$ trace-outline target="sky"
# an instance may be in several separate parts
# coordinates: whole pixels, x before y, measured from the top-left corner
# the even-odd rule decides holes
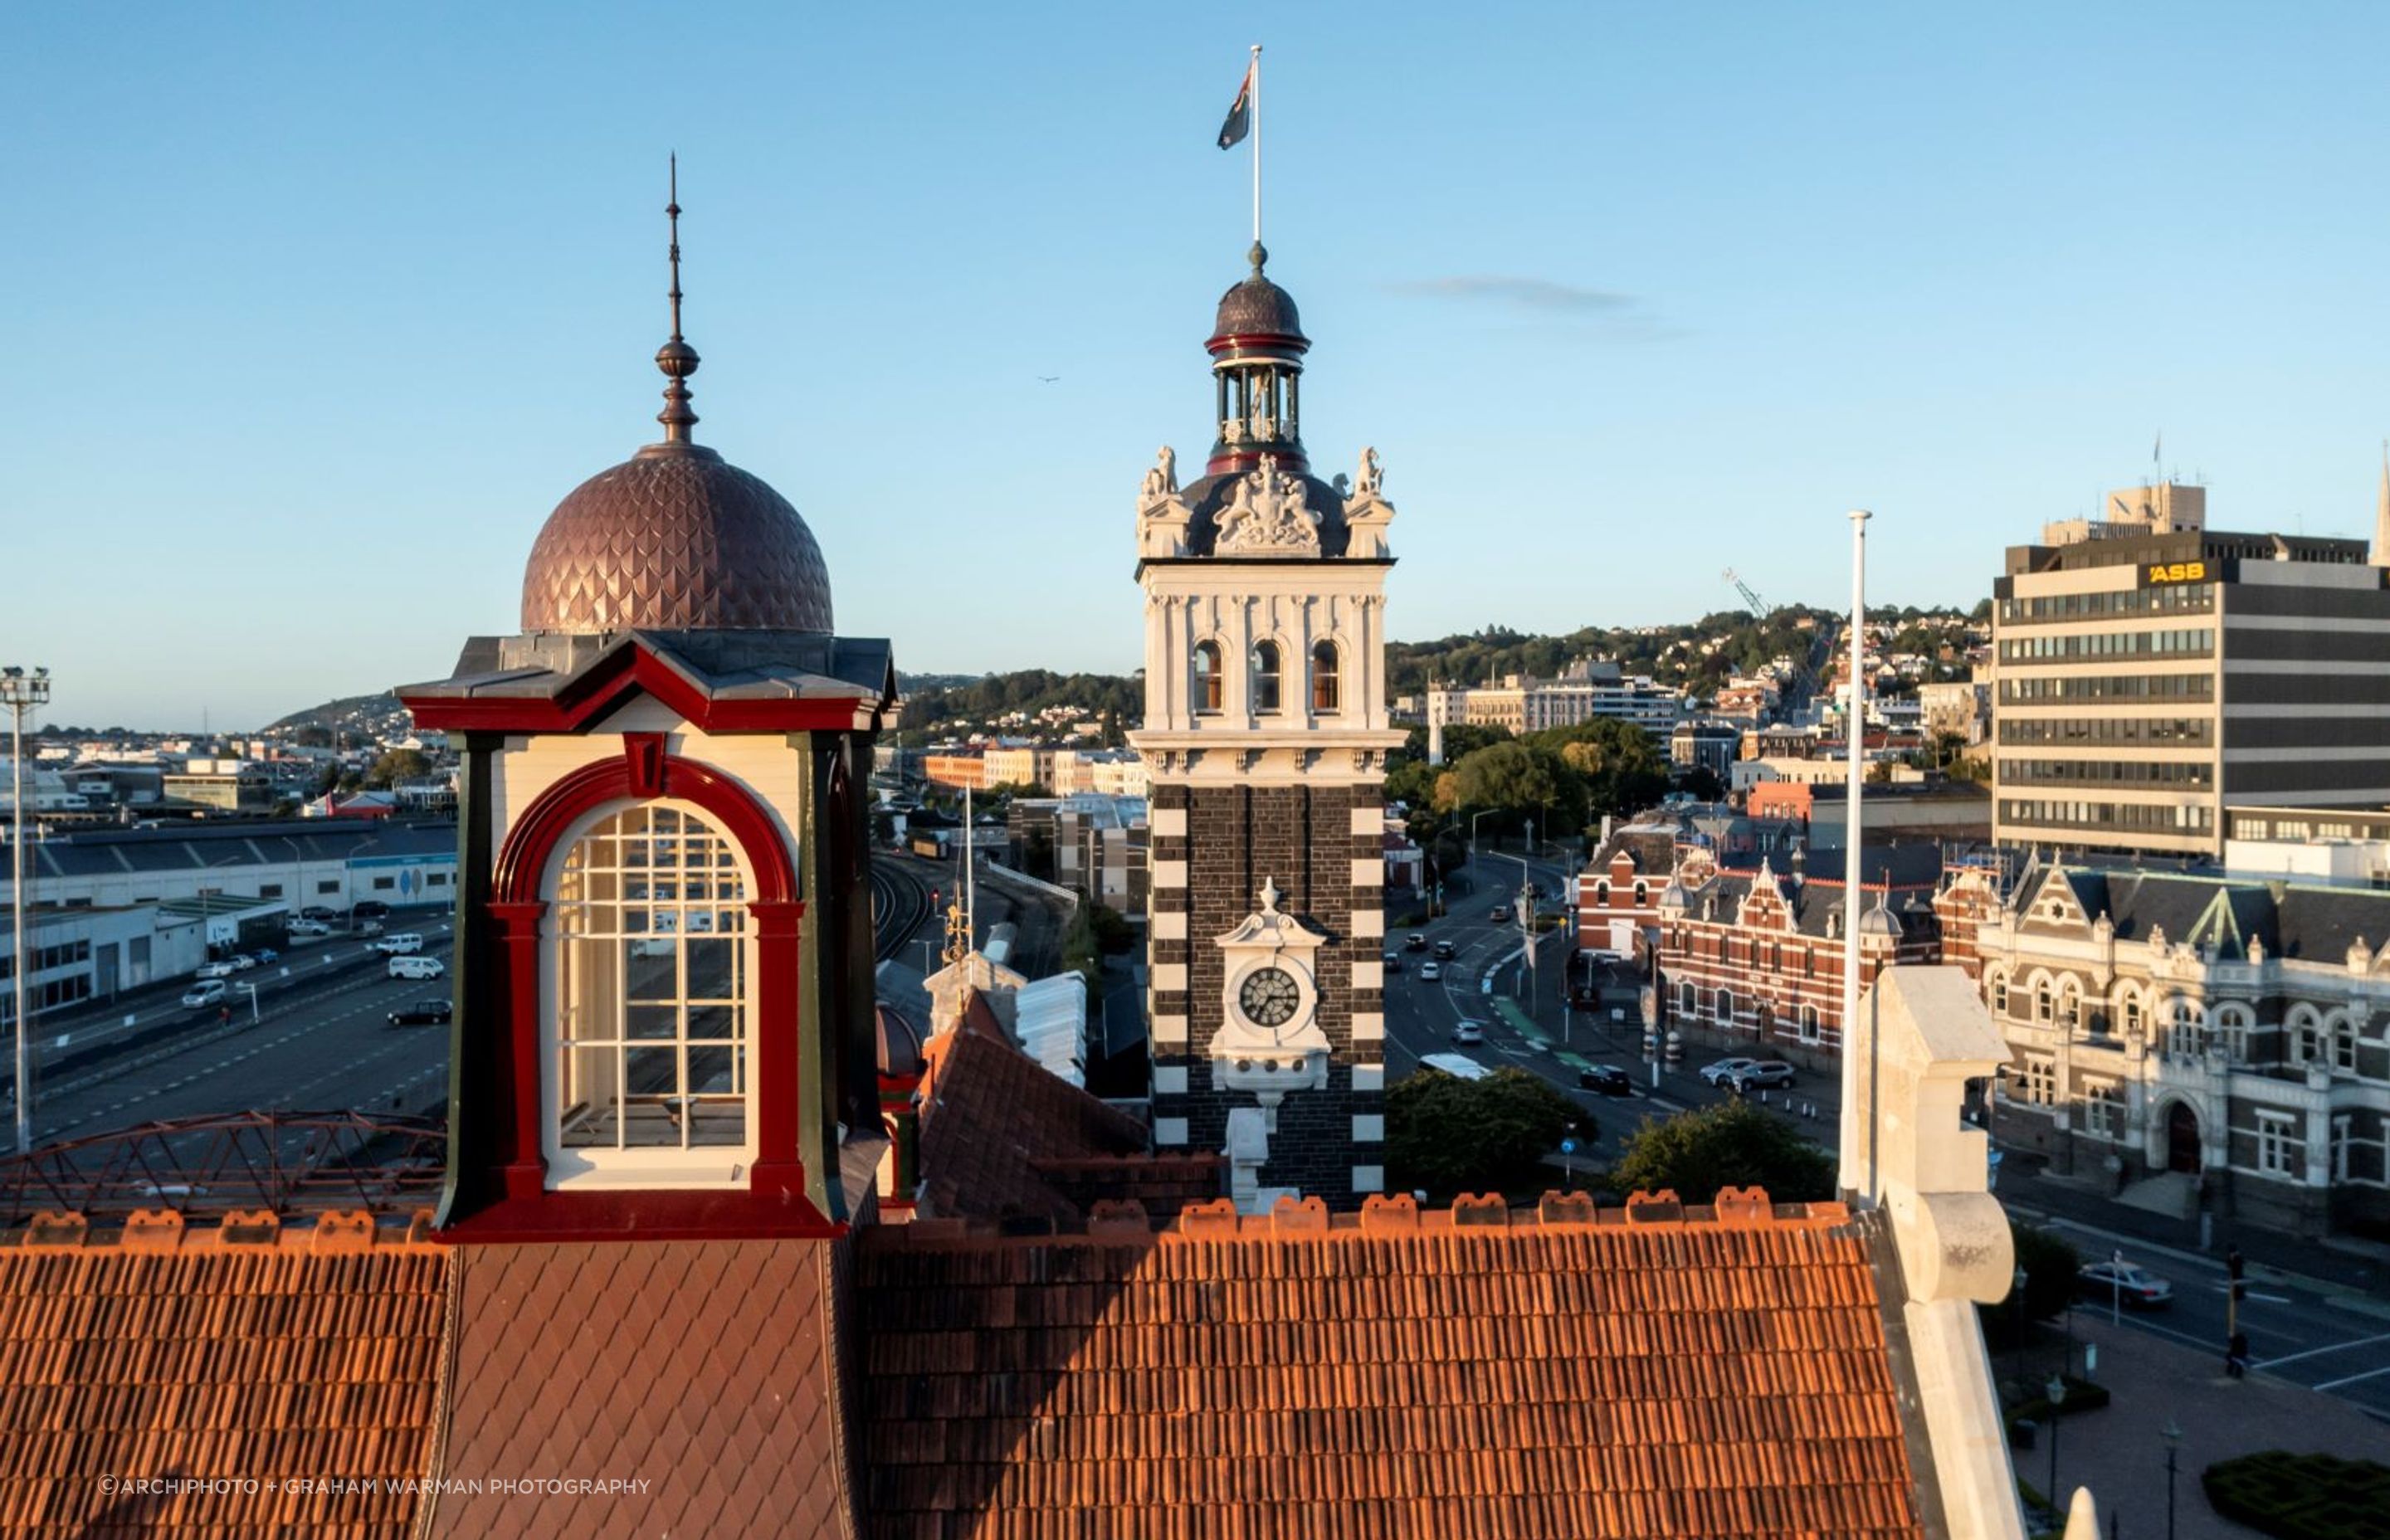
[[[447,674],[466,636],[515,629],[522,563],[545,516],[574,485],[659,436],[666,153],[677,150],[697,435],[802,510],[829,559],[842,633],[891,637],[906,671],[1132,670],[1142,658],[1133,497],[1160,443],[1199,462],[1214,430],[1203,338],[1251,239],[1249,159],[1214,145],[1253,42],[1264,53],[1265,241],[1310,334],[1304,437],[1323,476],[1378,448],[1396,517],[1389,625],[1395,638],[1689,620],[1734,604],[1728,565],[1773,602],[1848,602],[1847,508],[1870,507],[1870,595],[1891,603],[1974,604],[2012,545],[2159,468],[2207,481],[2217,527],[2357,536],[2370,531],[2384,435],[2390,8],[2374,6],[18,6],[6,16],[0,175],[17,362],[0,384],[12,450],[0,501],[0,661],[50,666],[58,723],[242,728],[325,699]]]

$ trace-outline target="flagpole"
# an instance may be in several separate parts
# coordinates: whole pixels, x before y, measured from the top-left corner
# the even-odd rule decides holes
[[[1262,137],[1260,58],[1262,45],[1251,45],[1251,72],[1252,80],[1253,240],[1257,246],[1262,242],[1261,147]]]

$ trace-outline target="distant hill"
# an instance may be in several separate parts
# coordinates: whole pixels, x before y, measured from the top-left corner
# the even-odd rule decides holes
[[[389,740],[410,736],[414,731],[412,717],[393,694],[382,693],[341,699],[289,714],[266,725],[263,730],[265,735],[296,737],[307,733],[338,734],[343,745]]]

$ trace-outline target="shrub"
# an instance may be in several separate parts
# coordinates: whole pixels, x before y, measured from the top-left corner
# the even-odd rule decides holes
[[[1481,1080],[1466,1081],[1435,1070],[1422,1070],[1395,1084],[1386,1094],[1387,1160],[1394,1188],[1425,1188],[1435,1200],[1461,1192],[1539,1192],[1552,1174],[1542,1164],[1543,1155],[1556,1148],[1573,1122],[1581,1139],[1592,1139],[1593,1119],[1538,1076],[1507,1067]]]
[[[2371,1540],[2383,1534],[2383,1515],[2390,1510],[2390,1465],[2319,1454],[2297,1454],[2274,1450],[2214,1463],[2203,1471],[2202,1483],[2211,1504],[2219,1514],[2281,1540]]]
[[[1807,1142],[1792,1125],[1752,1104],[1737,1100],[1661,1120],[1647,1119],[1627,1142],[1610,1176],[1617,1191],[1674,1189],[1686,1204],[1708,1203],[1721,1187],[1760,1186],[1777,1201],[1794,1202],[1831,1200],[1835,1192],[1835,1165],[1832,1158]]]

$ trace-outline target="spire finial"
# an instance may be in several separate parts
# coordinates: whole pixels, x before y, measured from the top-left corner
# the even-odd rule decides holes
[[[1257,238],[1250,248],[1248,255],[1254,277],[1263,276],[1263,272],[1268,254],[1265,247]]]
[[[666,443],[684,443],[691,442],[689,429],[700,420],[690,406],[686,379],[699,368],[700,355],[683,340],[681,312],[682,292],[679,280],[680,249],[677,237],[677,220],[681,211],[677,201],[676,151],[670,156],[668,201],[671,328],[670,338],[655,355],[658,367],[670,380],[663,393],[667,404],[657,419],[664,425]]]

